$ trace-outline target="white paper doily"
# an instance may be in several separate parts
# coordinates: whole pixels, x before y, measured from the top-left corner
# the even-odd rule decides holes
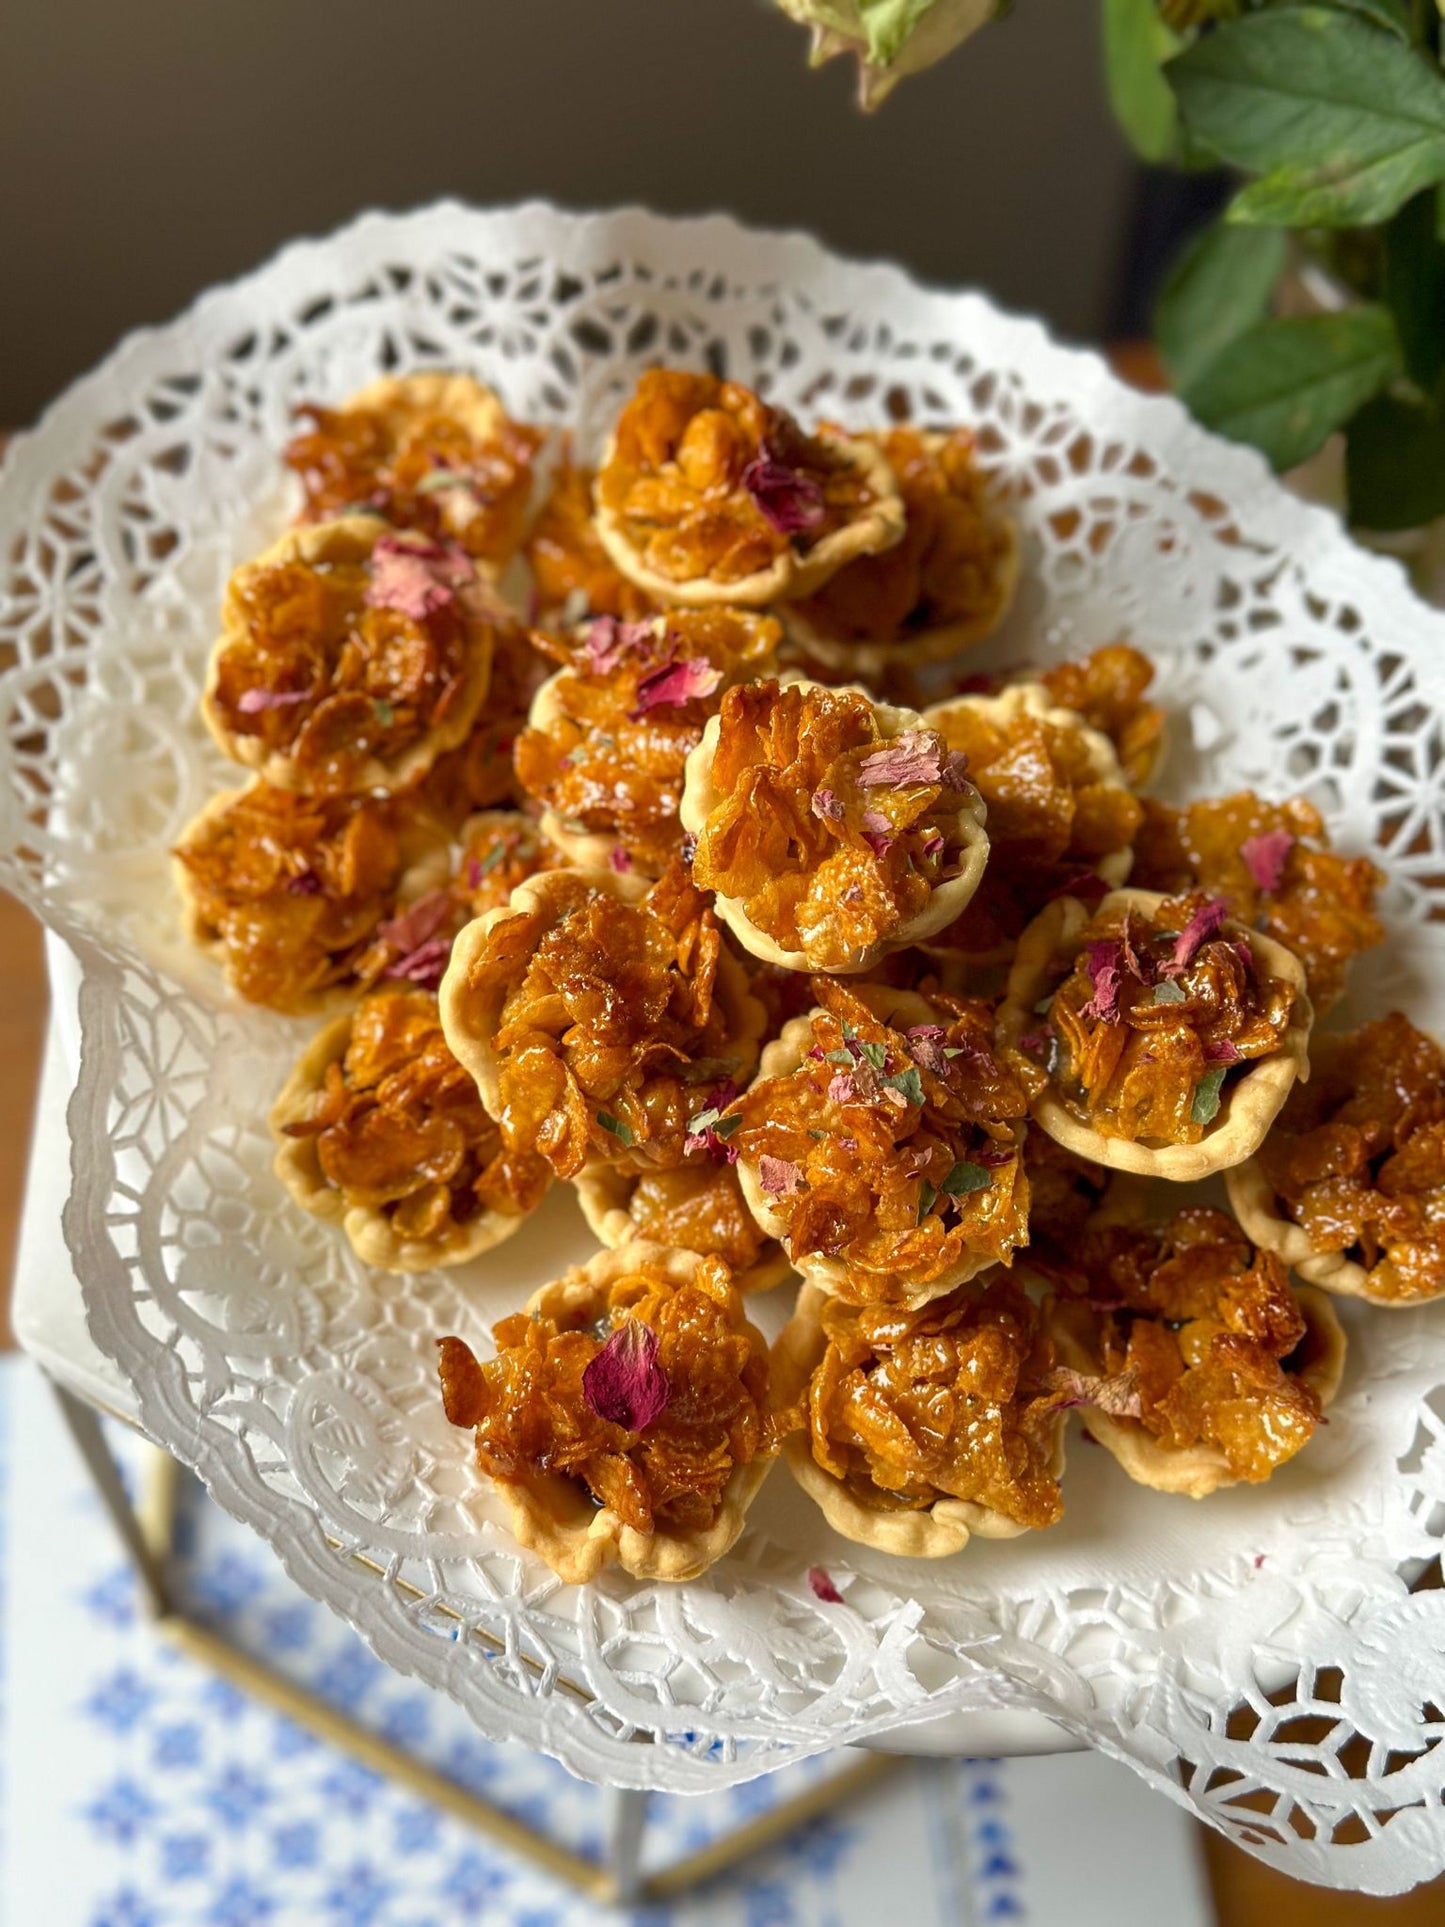
[[[232,1002],[178,944],[166,850],[211,788],[235,778],[210,751],[194,707],[223,581],[288,513],[277,455],[297,400],[340,397],[383,369],[428,364],[474,369],[518,414],[596,436],[640,368],[660,357],[727,370],[807,415],[975,421],[1021,498],[1027,576],[1015,615],[979,663],[1056,659],[1126,635],[1153,653],[1174,718],[1164,788],[1310,793],[1345,846],[1375,849],[1390,873],[1391,944],[1361,972],[1354,1008],[1398,1000],[1423,1023],[1445,1029],[1445,890],[1440,723],[1445,704],[1445,623],[1412,598],[1396,565],[1357,551],[1329,515],[1289,499],[1253,454],[1205,436],[1171,400],[1145,398],[977,296],[925,292],[893,268],[839,262],[805,237],[750,234],[729,221],[442,207],[366,219],[205,297],[176,323],[132,337],[13,448],[0,482],[0,873],[82,956],[82,1074],[70,1111],[75,1174],[64,1226],[96,1340],[134,1381],[147,1426],[393,1664],[454,1694],[486,1733],[548,1750],[584,1776],[696,1792],[970,1704],[1036,1709],[1123,1760],[1251,1849],[1306,1878],[1385,1892],[1445,1866],[1445,1593],[1408,1590],[1445,1532],[1445,1307],[1391,1315],[1348,1306],[1351,1366],[1330,1426],[1271,1484],[1193,1505],[1130,1487],[1103,1454],[1073,1441],[1063,1526],[930,1565],[874,1559],[832,1537],[782,1472],[769,1481],[742,1546],[703,1581],[673,1589],[613,1579],[570,1591],[513,1546],[439,1408],[432,1338],[447,1330],[472,1338],[587,1239],[566,1196],[473,1271],[400,1280],[364,1271],[329,1229],[285,1208],[263,1117],[302,1029]],[[810,1564],[826,1565],[847,1603],[820,1603],[805,1582]]]

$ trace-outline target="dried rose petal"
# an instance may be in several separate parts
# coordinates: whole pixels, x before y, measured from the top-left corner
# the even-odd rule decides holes
[[[302,703],[309,699],[312,691],[276,691],[259,688],[248,688],[237,698],[236,709],[240,714],[249,715]]]
[[[1206,1062],[1217,1064],[1233,1064],[1243,1061],[1242,1056],[1232,1040],[1222,1038],[1206,1040],[1204,1046],[1204,1057]]]
[[[1082,1018],[1094,1018],[1109,1023],[1120,1022],[1118,1000],[1121,983],[1121,947],[1116,939],[1090,942],[1086,950],[1085,968],[1093,986],[1093,995],[1080,1011]]]
[[[655,1333],[638,1319],[629,1317],[617,1328],[586,1367],[582,1376],[583,1396],[595,1415],[632,1433],[641,1432],[661,1414],[669,1402],[670,1384],[658,1361],[659,1342]]]
[[[1240,845],[1240,853],[1260,891],[1271,893],[1279,888],[1287,858],[1297,839],[1288,831],[1280,828],[1249,837]]]
[[[942,765],[942,744],[932,732],[921,730],[906,730],[885,746],[869,754],[859,765],[858,776],[861,786],[898,788],[937,784],[940,780]]]
[[[323,880],[315,870],[307,868],[289,879],[285,887],[288,894],[296,896],[310,896],[322,894],[324,890]]]
[[[454,912],[455,902],[449,891],[437,890],[425,895],[395,917],[380,924],[377,934],[390,948],[400,953],[412,952],[436,936]]]
[[[827,1091],[827,1097],[830,1102],[842,1104],[854,1101],[856,1092],[855,1080],[850,1073],[840,1071],[831,1078]]]
[[[941,833],[934,831],[925,841],[922,847],[922,854],[925,859],[931,859],[942,855],[945,849],[945,839]]]
[[[629,720],[636,721],[653,708],[660,706],[677,706],[711,695],[722,681],[722,672],[703,658],[669,662],[643,678],[638,684],[635,707],[629,712]]]
[[[759,1181],[763,1192],[775,1196],[792,1196],[802,1188],[803,1176],[801,1166],[796,1163],[765,1154],[759,1159]]]
[[[609,855],[609,864],[613,871],[619,874],[627,874],[632,870],[633,860],[629,852],[620,846],[614,846]]]
[[[949,749],[945,755],[939,777],[944,788],[956,791],[961,791],[969,786],[968,772],[968,758],[965,752],[955,749]]]
[[[832,821],[841,821],[845,814],[844,806],[831,789],[820,788],[812,794],[810,805],[812,813],[822,819]]]
[[[1052,1033],[1047,1027],[1042,1027],[1019,1037],[1019,1048],[1035,1056],[1042,1055],[1047,1049]]]
[[[946,1030],[939,1025],[920,1025],[909,1028],[906,1032],[910,1055],[919,1066],[940,1077],[946,1072],[948,1061],[945,1048]]]
[[[810,1568],[807,1575],[809,1586],[816,1597],[825,1603],[840,1604],[846,1603],[826,1570],[818,1565]]]
[[[435,989],[439,986],[450,957],[451,942],[441,938],[432,938],[387,966],[381,975],[388,979],[406,981],[423,987]]]
[[[777,459],[765,443],[758,456],[742,471],[741,482],[764,518],[776,532],[787,535],[813,530],[824,520],[825,509],[821,488],[813,478]]]
[[[371,556],[371,579],[364,598],[368,606],[389,609],[415,620],[422,620],[455,601],[457,591],[473,583],[475,572],[466,552],[453,542],[435,543],[400,534],[379,537]]]
[[[1136,1418],[1141,1415],[1142,1403],[1135,1370],[1129,1369],[1111,1376],[1090,1375],[1067,1367],[1056,1367],[1047,1373],[1041,1382],[1041,1390],[1060,1408],[1088,1406],[1115,1417]]]
[[[592,619],[583,647],[587,667],[592,674],[607,675],[629,652],[647,647],[654,637],[654,626],[651,618],[626,623],[609,614]]]
[[[1048,892],[1045,901],[1052,901],[1070,895],[1085,904],[1101,901],[1109,892],[1110,886],[1098,872],[1091,869],[1065,871],[1058,882]]]
[[[1228,915],[1228,906],[1222,899],[1212,899],[1195,912],[1179,935],[1171,959],[1161,968],[1165,976],[1177,975],[1188,966],[1204,942],[1216,935]]]

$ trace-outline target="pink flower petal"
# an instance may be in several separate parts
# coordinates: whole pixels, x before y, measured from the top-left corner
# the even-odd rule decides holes
[[[762,1190],[769,1195],[786,1197],[796,1194],[803,1186],[803,1176],[801,1166],[797,1163],[765,1154],[759,1159],[759,1180]]]
[[[619,845],[613,847],[609,854],[609,864],[613,871],[619,874],[629,874],[633,867],[633,860],[629,852]]]
[[[1228,914],[1228,906],[1222,899],[1214,899],[1205,903],[1195,912],[1179,935],[1172,956],[1163,967],[1164,976],[1175,976],[1187,968],[1203,944],[1218,933]]]
[[[813,478],[777,459],[765,443],[758,456],[743,470],[741,481],[766,521],[777,532],[789,535],[809,531],[819,526],[824,519],[825,509],[821,488]]]
[[[947,750],[943,761],[939,779],[944,788],[955,791],[961,791],[969,786],[968,771],[968,758],[965,752],[955,749]]]
[[[941,742],[931,731],[916,729],[903,732],[889,743],[865,757],[859,766],[858,776],[861,786],[898,788],[938,784],[943,766]]]
[[[584,1398],[595,1415],[632,1433],[640,1433],[662,1413],[671,1398],[668,1378],[658,1362],[659,1341],[655,1333],[635,1317],[628,1317],[612,1334],[586,1367],[581,1380]]]
[[[846,1603],[826,1570],[818,1565],[809,1569],[807,1576],[809,1586],[816,1597],[825,1603],[840,1604]]]
[[[1271,893],[1279,888],[1286,862],[1297,839],[1289,832],[1281,828],[1261,833],[1246,839],[1240,846],[1240,852],[1256,884],[1261,891]]]
[[[941,1025],[920,1025],[909,1028],[906,1033],[910,1055],[919,1066],[938,1076],[945,1075],[948,1063],[945,1047],[947,1032]]]
[[[845,807],[830,788],[820,788],[812,794],[810,805],[812,813],[822,819],[835,822],[842,820],[845,814]]]
[[[275,691],[262,688],[248,688],[237,698],[236,709],[240,714],[249,715],[306,702],[311,696],[312,691]]]
[[[630,720],[636,721],[653,708],[661,706],[679,706],[711,695],[722,681],[722,672],[703,658],[669,662],[646,676],[638,683],[635,707],[629,712]]]
[[[1242,1061],[1242,1055],[1230,1039],[1211,1039],[1204,1042],[1204,1057],[1206,1062],[1217,1064],[1234,1064]]]
[[[840,1071],[833,1076],[828,1086],[827,1097],[830,1102],[841,1104],[852,1102],[856,1094],[855,1080],[849,1073]]]
[[[377,935],[392,949],[401,953],[410,953],[437,935],[455,910],[455,902],[449,891],[437,890],[427,894],[393,918],[380,924]]]
[[[315,870],[307,868],[289,879],[285,886],[287,893],[296,896],[311,896],[324,893],[323,880]]]
[[[1081,1009],[1080,1016],[1110,1023],[1120,1022],[1118,999],[1122,981],[1121,970],[1121,946],[1117,940],[1102,940],[1088,944],[1085,960],[1085,968],[1093,986],[1093,995]]]
[[[410,982],[422,987],[435,989],[439,986],[450,957],[451,945],[449,940],[434,937],[389,965],[382,973],[384,978]]]
[[[941,833],[934,832],[925,841],[922,847],[922,854],[925,859],[931,859],[942,855],[946,846],[945,839]]]
[[[861,833],[875,858],[882,858],[897,840],[891,822],[881,811],[865,810],[861,816],[860,823]]]
[[[587,667],[593,674],[606,675],[628,654],[645,649],[656,638],[652,619],[624,622],[612,616],[598,616],[590,623],[583,647]]]
[[[473,584],[476,572],[465,552],[455,542],[433,543],[413,536],[398,534],[379,537],[371,556],[371,578],[364,597],[368,606],[389,609],[415,620],[422,620],[455,601],[457,591]]]

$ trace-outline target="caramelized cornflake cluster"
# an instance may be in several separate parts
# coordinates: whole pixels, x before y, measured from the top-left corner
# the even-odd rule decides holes
[[[485,1212],[520,1215],[536,1207],[551,1177],[542,1159],[505,1150],[499,1131],[482,1106],[472,1079],[452,1056],[442,1033],[435,995],[425,990],[394,990],[367,994],[356,1007],[344,1056],[327,1067],[324,1086],[309,1115],[284,1126],[287,1137],[314,1137],[320,1169],[348,1203],[383,1211],[399,1239],[438,1244]]]
[[[901,643],[938,628],[975,626],[981,631],[992,627],[1011,588],[1014,534],[979,463],[975,438],[965,429],[935,435],[903,424],[873,438],[896,477],[906,516],[904,536],[891,549],[849,563],[818,591],[794,605],[805,630],[827,639],[856,643]]]
[[[1113,744],[1127,780],[1136,787],[1146,782],[1154,770],[1162,744],[1166,711],[1144,699],[1154,679],[1153,665],[1143,653],[1127,644],[1107,645],[1087,656],[1043,669],[1038,678],[1058,705],[1076,711],[1084,721],[1107,736]]]
[[[296,787],[327,794],[370,786],[373,764],[393,766],[480,697],[486,685],[473,669],[479,651],[485,668],[490,641],[470,592],[475,586],[473,567],[461,550],[408,535],[380,535],[367,560],[319,559],[257,564],[237,572],[227,596],[227,631],[215,654],[209,702],[226,733],[285,756]]]
[[[776,1424],[769,1407],[767,1357],[754,1343],[725,1263],[705,1257],[690,1282],[679,1284],[654,1264],[624,1272],[568,1320],[519,1312],[493,1327],[498,1356],[480,1365],[460,1339],[442,1340],[441,1375],[447,1415],[453,1423],[475,1429],[477,1463],[503,1483],[558,1476],[583,1484],[593,1500],[638,1533],[705,1531],[717,1520],[733,1471],[777,1449]],[[629,1323],[642,1328],[630,1351],[648,1374],[661,1374],[662,1408],[635,1431],[598,1411],[624,1408],[599,1394],[588,1370]],[[634,1417],[656,1408],[651,1398]]]
[[[1189,1206],[1162,1227],[1096,1223],[1078,1242],[1073,1304],[1088,1310],[1088,1342],[1104,1380],[1114,1380],[1113,1416],[1129,1416],[1169,1451],[1209,1445],[1223,1455],[1235,1479],[1261,1482],[1305,1444],[1322,1419],[1317,1393],[1290,1367],[1306,1336],[1306,1323],[1279,1259],[1255,1249],[1225,1213]]]
[[[1346,1035],[1321,1038],[1310,1083],[1293,1092],[1258,1158],[1265,1177],[1290,1218],[1304,1230],[1317,1253],[1343,1253],[1367,1272],[1366,1295],[1387,1302],[1425,1301],[1445,1292],[1445,1053],[1397,1011]]]
[[[565,833],[609,839],[612,868],[656,876],[680,853],[683,832],[678,817],[686,758],[700,740],[705,722],[717,709],[721,690],[758,671],[774,655],[781,630],[775,619],[742,611],[704,609],[624,623],[606,616],[590,624],[579,648],[560,648],[567,664],[554,676],[516,745],[516,771],[524,790],[555,813]]]
[[[453,414],[350,406],[336,411],[308,403],[296,412],[308,425],[287,445],[283,460],[300,477],[305,495],[305,519],[315,522],[363,509],[401,528],[456,542],[471,556],[498,567],[516,553],[525,527],[534,458],[543,438],[537,430],[510,420],[497,409],[494,432],[480,438]]]
[[[786,552],[804,553],[855,519],[876,498],[856,466],[826,437],[806,435],[788,413],[768,406],[753,391],[708,375],[656,368],[643,375],[617,423],[612,449],[596,480],[596,505],[612,517],[621,537],[646,571],[670,583],[736,583],[767,570]]]
[[[766,681],[735,687],[723,697],[710,782],[719,799],[698,832],[692,873],[699,885],[740,902],[749,921],[786,952],[804,952],[818,968],[846,967],[859,953],[896,938],[927,905],[935,886],[959,868],[961,799],[973,796],[960,758],[950,755],[935,732],[916,727],[888,736],[870,699],[855,691]]]
[[[1102,897],[1107,887],[1099,871],[1113,859],[1115,876],[1123,871],[1144,810],[1085,732],[1031,705],[965,700],[939,706],[927,716],[950,749],[966,756],[969,776],[986,803],[991,855],[982,881],[960,917],[930,942],[975,957],[1007,957],[1024,928],[1046,901],[1068,890]]]
[[[466,824],[451,890],[464,906],[468,917],[477,917],[507,904],[513,891],[528,878],[558,865],[556,853],[533,820],[515,811],[489,810],[474,815]]]
[[[386,966],[390,953],[377,953],[377,928],[393,914],[404,869],[396,805],[385,799],[307,797],[257,782],[197,819],[176,851],[196,940],[219,946],[229,978],[245,999],[285,1012],[303,1011],[323,990],[367,984]]]
[[[537,600],[537,620],[544,628],[559,622],[564,628],[589,617],[607,616],[629,622],[653,613],[656,605],[648,593],[627,579],[613,564],[597,534],[592,517],[593,471],[573,462],[570,441],[563,450],[548,493],[524,545]]]
[[[497,925],[472,989],[483,999],[494,985],[506,991],[494,1042],[499,1067],[500,1121],[508,1144],[536,1147],[561,1177],[573,1177],[588,1161],[615,1159],[624,1153],[665,1167],[679,1163],[691,1120],[719,1080],[751,1067],[736,1062],[730,1014],[717,992],[720,934],[706,899],[675,864],[639,902],[626,902],[580,875],[569,875],[564,895]]]
[[[1234,916],[1287,946],[1304,966],[1311,998],[1319,1009],[1328,1008],[1341,993],[1345,968],[1353,956],[1383,940],[1384,931],[1374,912],[1375,894],[1383,878],[1368,858],[1345,858],[1329,850],[1319,811],[1301,797],[1273,805],[1247,791],[1219,799],[1205,799],[1179,809],[1145,798],[1130,880],[1134,886],[1174,894],[1199,888],[1226,899]]]
[[[516,779],[513,762],[515,743],[526,725],[528,709],[547,672],[546,662],[533,648],[524,629],[514,621],[498,618],[492,625],[493,645],[487,697],[470,732],[455,749],[442,752],[418,786],[418,803],[434,814],[442,831],[455,830],[472,812],[525,802],[526,794]]]
[[[1279,1050],[1298,998],[1294,984],[1259,972],[1247,940],[1227,923],[1222,901],[1195,893],[1162,901],[1148,918],[1135,909],[1106,907],[1085,926],[1073,966],[1053,993],[1036,1029],[1021,1037],[1009,1060],[1034,1094],[1048,1087],[1073,1115],[1105,1136],[1166,1144],[1198,1143],[1218,1113],[1230,1075]]]
[[[772,1244],[747,1207],[733,1164],[704,1150],[671,1169],[643,1169],[626,1175],[626,1210],[634,1238],[722,1259],[736,1276],[755,1266]]]
[[[923,1509],[945,1496],[977,1504],[1024,1527],[1041,1528],[1058,1521],[1063,1509],[1055,1462],[1059,1424],[1058,1402],[1045,1388],[1054,1355],[1028,1294],[1008,1279],[996,1279],[962,1287],[915,1310],[856,1308],[829,1299],[820,1312],[827,1347],[810,1381],[806,1405],[814,1460],[873,1509]]]
[[[1027,1232],[1029,1189],[1021,1158],[1027,1102],[1022,1088],[993,1051],[991,1008],[982,1002],[936,996],[933,1021],[898,1030],[875,1015],[868,993],[815,977],[810,1040],[796,1070],[757,1082],[732,1108],[742,1121],[730,1142],[757,1180],[767,1205],[786,1225],[785,1242],[795,1264],[816,1257],[841,1261],[830,1289],[851,1302],[897,1303],[959,1273],[1009,1258]]]

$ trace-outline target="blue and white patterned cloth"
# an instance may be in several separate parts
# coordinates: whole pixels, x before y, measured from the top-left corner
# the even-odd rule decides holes
[[[135,1582],[38,1371],[11,1359],[0,1370],[0,1922],[26,1927],[452,1927],[596,1927],[601,1909],[238,1692],[161,1640],[141,1615]],[[1071,1756],[1049,1761],[912,1763],[684,1903],[635,1912],[633,1922],[721,1927],[868,1927],[905,1918],[911,1927],[1026,1921],[1075,1927],[1204,1926],[1210,1920],[1189,1823],[1108,1762]],[[613,1800],[541,1757],[484,1742],[451,1702],[392,1673],[338,1620],[296,1590],[265,1547],[193,1491],[184,1510],[185,1595],[197,1613],[376,1732],[584,1854],[601,1855]],[[847,1762],[818,1761],[704,1800],[650,1799],[644,1861],[651,1868],[677,1859]],[[111,1442],[132,1477],[144,1447],[117,1426]]]

